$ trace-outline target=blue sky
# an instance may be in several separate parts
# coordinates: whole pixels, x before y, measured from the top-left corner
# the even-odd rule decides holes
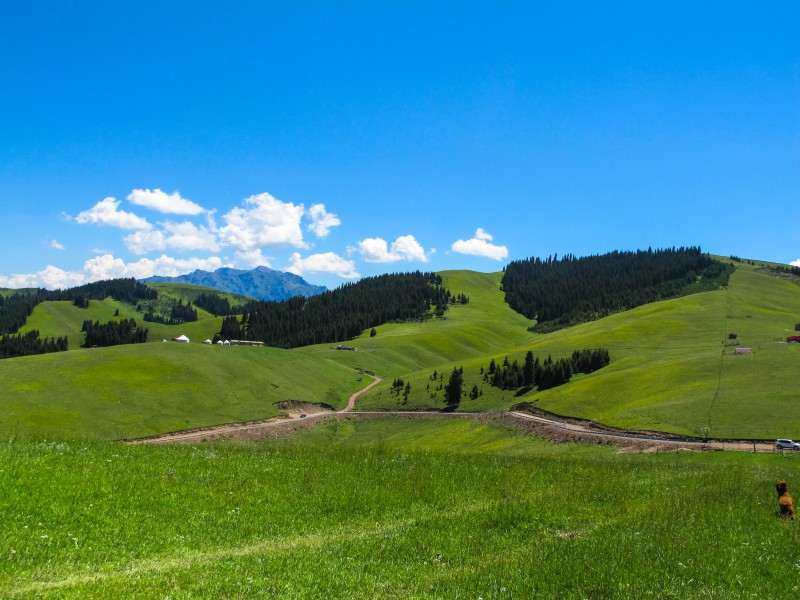
[[[97,278],[175,274],[199,268],[270,266],[331,287],[358,277],[413,269],[498,271],[512,259],[570,253],[580,255],[652,247],[699,245],[708,252],[789,263],[800,259],[800,37],[800,5],[794,2],[597,2],[208,3],[204,2],[30,2],[4,2],[0,27],[0,287],[66,287]]]

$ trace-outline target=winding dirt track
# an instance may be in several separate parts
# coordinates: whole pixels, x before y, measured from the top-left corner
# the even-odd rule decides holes
[[[382,381],[382,379],[377,377],[373,377],[374,380],[368,385],[364,388],[351,395],[349,399],[346,408],[341,412],[348,412],[354,410],[356,400],[359,396],[368,391]]]
[[[771,443],[734,440],[726,441],[665,437],[637,432],[594,427],[591,423],[562,420],[520,411],[503,411],[495,414],[542,429],[545,438],[564,440],[573,439],[577,440],[600,439],[604,442],[622,446],[703,450],[701,451],[728,450],[754,452],[771,452],[775,450]],[[351,395],[345,408],[337,412],[322,410],[292,417],[288,415],[253,421],[227,424],[174,432],[124,441],[133,444],[162,444],[185,443],[228,437],[242,437],[257,436],[258,432],[272,428],[305,426],[322,417],[349,415],[366,417],[388,415],[411,417],[472,418],[485,417],[488,413],[453,412],[445,413],[438,411],[354,411],[357,398],[382,382],[381,378],[373,377],[373,382]]]
[[[571,433],[579,437],[592,436],[606,438],[613,443],[636,442],[703,450],[730,450],[752,452],[771,452],[775,449],[772,443],[735,440],[724,441],[720,440],[681,439],[640,434],[633,432],[628,433],[595,429],[585,425],[570,423],[517,411],[509,411],[508,414],[516,418],[536,422],[557,428],[567,433]]]
[[[137,444],[161,444],[182,443],[230,436],[267,428],[284,426],[297,423],[300,417],[279,416],[267,419],[237,423],[232,423],[181,431],[172,432],[148,437],[129,440],[124,440],[128,443]],[[346,406],[340,413],[350,412],[354,409],[357,398],[381,382],[381,378],[373,377],[373,382],[351,395]],[[313,420],[323,416],[334,414],[328,411],[321,411],[304,414],[302,418],[304,421]]]

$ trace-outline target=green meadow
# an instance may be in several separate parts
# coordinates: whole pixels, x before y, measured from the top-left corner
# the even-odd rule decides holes
[[[583,417],[618,426],[655,429],[688,434],[733,437],[800,437],[800,381],[795,374],[800,361],[800,345],[784,343],[800,319],[800,286],[741,264],[725,289],[654,303],[592,322],[543,335],[526,332],[526,321],[502,303],[498,274],[486,275],[456,272],[445,274],[453,290],[463,291],[471,297],[469,305],[452,307],[445,320],[411,327],[393,325],[378,328],[374,339],[364,335],[356,342],[360,352],[339,360],[385,373],[387,380],[359,400],[362,408],[443,408],[444,396],[431,377],[435,369],[446,381],[454,367],[463,367],[465,392],[477,385],[483,394],[476,400],[463,398],[459,410],[497,410],[525,401],[559,414]],[[566,357],[575,349],[598,347],[609,349],[612,364],[592,374],[575,376],[569,384],[542,392],[531,390],[520,394],[496,389],[483,382],[481,368],[487,368],[492,357],[500,364],[506,356],[521,363],[528,349],[538,356]],[[408,400],[389,392],[394,376],[412,384]],[[733,355],[735,344],[754,349],[751,355]],[[432,354],[441,361],[417,369]],[[735,342],[727,338],[732,332],[738,336]]]
[[[357,348],[354,352],[337,351],[334,343],[288,350],[261,348],[207,348],[197,343],[219,331],[221,320],[201,311],[199,321],[175,327],[149,323],[151,344],[113,348],[79,349],[83,319],[108,320],[115,316],[141,318],[134,307],[108,299],[81,310],[68,302],[47,302],[37,307],[24,330],[38,328],[43,335],[68,335],[72,351],[58,355],[36,356],[0,361],[1,408],[7,418],[0,420],[0,432],[42,434],[64,438],[93,437],[115,438],[273,415],[272,401],[294,399],[326,402],[342,409],[349,394],[369,381],[356,382],[355,368],[373,371],[385,381],[358,399],[358,408],[368,410],[443,409],[443,385],[454,367],[464,367],[464,394],[477,385],[479,398],[463,397],[459,411],[502,411],[522,401],[559,414],[592,419],[615,426],[652,429],[685,434],[749,438],[800,437],[800,380],[795,375],[800,359],[800,345],[784,343],[800,318],[800,285],[756,270],[760,265],[738,264],[727,288],[659,302],[544,335],[527,331],[532,322],[511,310],[503,301],[499,273],[442,272],[444,283],[454,294],[467,293],[470,304],[452,306],[441,319],[381,325],[346,343]],[[548,390],[501,390],[484,383],[482,372],[492,359],[522,362],[528,349],[541,358],[568,356],[575,348],[608,348],[612,364],[590,375],[576,375],[569,384]],[[204,288],[160,284],[161,294],[192,299]],[[391,383],[398,376],[411,386],[408,398],[391,392]],[[160,343],[182,333],[194,340],[187,349]],[[752,348],[752,355],[733,355],[735,344]],[[431,380],[434,370],[443,380]]]
[[[0,435],[46,435],[63,439],[121,439],[208,425],[269,417],[280,413],[272,403],[288,399],[329,403],[344,408],[350,395],[362,386],[350,370],[330,361],[319,361],[307,355],[271,348],[168,343],[158,343],[90,349],[0,361],[0,380],[3,386]]]
[[[208,443],[191,446],[162,447],[17,439],[0,444],[0,506],[4,534],[0,539],[0,596],[7,598],[645,598],[796,598],[800,560],[800,529],[775,517],[774,480],[800,481],[799,457],[726,453],[615,454],[610,447],[550,444],[469,419],[429,420],[385,418],[328,420],[298,436],[255,443]]]
[[[529,333],[530,322],[504,305],[499,273],[443,272],[450,291],[469,295],[470,303],[451,307],[444,319],[382,325],[349,342],[357,352],[336,351],[335,343],[296,349],[209,346],[197,343],[218,331],[219,320],[201,313],[199,322],[177,327],[151,325],[151,344],[79,349],[83,319],[142,318],[133,307],[108,299],[81,310],[64,302],[40,304],[26,326],[48,335],[69,335],[72,351],[0,361],[0,516],[0,598],[785,598],[800,593],[800,525],[777,519],[774,483],[784,478],[795,493],[800,479],[800,453],[621,453],[608,446],[549,443],[507,428],[491,413],[525,400],[548,410],[625,426],[742,437],[800,437],[795,373],[800,345],[783,343],[800,315],[800,286],[740,264],[727,288],[660,302],[546,335]],[[356,417],[325,418],[290,435],[251,442],[210,442],[177,446],[126,445],[115,440],[193,427],[273,416],[279,399],[325,402],[339,408],[371,379],[354,370],[370,369],[386,380],[359,399],[358,409],[442,408],[444,397],[430,378],[434,370],[447,376],[456,365],[464,368],[465,390],[477,384],[483,393],[475,400],[463,398],[459,411],[488,411],[480,418]],[[492,360],[521,360],[529,349],[542,358],[598,346],[609,349],[611,365],[546,392],[497,390],[483,383],[480,369]],[[408,401],[390,391],[395,376],[412,383]],[[161,343],[183,332],[194,340],[191,344]],[[733,355],[734,342],[754,349],[751,355]]]

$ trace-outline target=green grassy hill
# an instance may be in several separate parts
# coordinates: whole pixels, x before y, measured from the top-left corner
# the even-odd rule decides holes
[[[87,349],[0,361],[0,381],[2,385],[0,435],[32,434],[69,438],[83,437],[117,439],[207,425],[268,417],[280,413],[271,404],[283,400],[323,401],[343,408],[350,395],[362,386],[353,372],[334,363],[303,354],[262,347],[224,347],[199,344],[178,344],[169,342]]]
[[[80,347],[84,339],[81,329],[84,320],[88,320],[104,322],[115,319],[132,318],[149,330],[148,340],[154,342],[183,335],[200,342],[219,332],[223,317],[216,317],[198,308],[198,321],[177,325],[166,325],[142,321],[143,313],[132,306],[109,297],[104,300],[89,300],[89,308],[78,308],[71,301],[45,302],[38,305],[24,327],[19,330],[23,333],[35,329],[39,330],[42,336],[67,336],[70,349],[75,349]],[[196,286],[169,284],[153,284],[159,291],[161,304],[166,304],[179,298],[191,300],[201,293],[214,291]],[[240,301],[238,297],[228,294],[219,294],[232,300]],[[114,315],[118,309],[119,316]]]
[[[800,357],[800,346],[783,342],[800,318],[800,287],[792,281],[756,270],[762,266],[739,263],[728,288],[655,303],[592,322],[544,335],[529,333],[530,321],[508,308],[499,289],[501,273],[442,272],[444,283],[453,293],[469,295],[470,304],[452,306],[444,319],[383,325],[346,343],[357,348],[355,352],[338,351],[330,344],[288,350],[236,348],[217,365],[204,359],[221,355],[194,342],[188,350],[160,344],[88,350],[0,361],[0,383],[8,392],[0,396],[0,407],[15,420],[0,423],[5,431],[120,437],[224,421],[250,419],[273,414],[260,399],[265,389],[271,401],[291,398],[324,401],[341,407],[354,383],[351,368],[373,370],[386,381],[359,399],[358,409],[402,409],[443,408],[444,397],[430,377],[435,369],[446,378],[455,366],[464,366],[465,391],[478,384],[482,394],[477,400],[463,399],[459,410],[499,410],[525,400],[557,413],[594,419],[612,425],[731,437],[800,437],[800,381],[794,376]],[[608,348],[612,364],[590,375],[575,376],[569,384],[542,392],[533,390],[520,395],[484,384],[480,370],[492,360],[521,360],[529,349],[539,356],[564,357],[577,348]],[[69,335],[71,347],[77,348],[80,325],[85,318],[108,320],[118,308],[122,317],[138,317],[133,308],[108,299],[81,310],[67,302],[45,303],[36,308],[25,329],[37,328],[45,335]],[[99,435],[95,428],[109,408],[100,401],[108,382],[111,362],[119,373],[114,380],[148,381],[142,392],[133,383],[117,396],[119,417]],[[218,332],[220,320],[204,314],[200,321],[174,328],[150,323],[150,340],[168,339],[183,333],[198,342]],[[189,401],[195,392],[172,385],[166,378],[177,369],[186,381],[199,381],[205,399],[196,405]],[[158,408],[165,393],[178,393],[184,407],[165,419]],[[408,401],[390,392],[390,383],[397,376],[412,384]],[[754,348],[751,355],[733,356],[733,343]],[[280,393],[271,393],[275,378],[280,378]],[[136,421],[130,428],[118,424],[126,419]],[[182,287],[162,292],[182,294]],[[735,342],[728,340],[730,332],[739,335]],[[95,402],[80,402],[87,393]],[[72,425],[61,424],[62,412]],[[264,362],[248,362],[252,355]],[[231,393],[232,382],[240,391]]]
[[[148,287],[155,289],[159,292],[160,297],[176,300],[180,298],[185,304],[188,300],[194,304],[196,300],[200,295],[209,293],[224,299],[227,299],[232,306],[242,305],[254,299],[244,296],[225,292],[201,286],[189,284],[162,282],[156,283],[147,283]],[[201,313],[201,309],[198,308],[199,316],[209,313]]]
[[[376,370],[390,379],[360,399],[360,408],[443,408],[443,392],[425,388],[436,388],[430,377],[435,368],[447,378],[454,366],[464,366],[465,391],[477,384],[484,394],[477,400],[463,399],[460,410],[504,409],[517,402],[528,401],[553,412],[598,420],[609,424],[717,436],[767,437],[800,435],[800,380],[794,374],[800,359],[800,345],[784,343],[786,337],[800,319],[800,285],[757,271],[757,266],[739,265],[727,289],[659,302],[543,336],[527,333],[524,319],[502,304],[502,295],[497,289],[499,275],[445,273],[454,290],[463,291],[472,299],[469,305],[456,307],[447,312],[447,321],[427,323],[415,327],[393,326],[378,329],[377,337],[357,339],[358,352],[336,360]],[[565,357],[577,348],[605,347],[611,352],[612,364],[594,374],[575,376],[570,384],[542,392],[532,391],[520,396],[483,384],[480,367],[487,367],[491,358],[522,361],[527,349],[539,356]],[[388,391],[392,378],[399,376],[412,385],[408,403]],[[732,354],[735,343],[753,348],[753,355],[738,356]],[[727,340],[730,332],[739,335],[735,342]],[[428,360],[425,368],[414,368]]]

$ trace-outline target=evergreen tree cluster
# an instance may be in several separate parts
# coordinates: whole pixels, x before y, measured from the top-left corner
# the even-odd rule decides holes
[[[786,273],[795,276],[800,277],[800,267],[791,265],[781,265],[779,266],[771,267],[771,269],[776,271]]]
[[[143,321],[148,322],[153,322],[168,325],[178,325],[189,322],[193,322],[198,320],[198,314],[196,308],[192,306],[191,300],[184,305],[181,298],[171,307],[169,318],[155,312],[151,309],[146,312],[143,317]]]
[[[438,318],[443,318],[445,311],[447,311],[449,305],[463,304],[462,305],[468,304],[469,298],[465,294],[461,293],[454,295],[448,290],[444,289],[442,294],[439,295],[433,303],[435,307],[434,310],[434,315]]]
[[[83,346],[89,348],[96,346],[100,347],[147,342],[148,330],[137,326],[135,319],[122,319],[118,321],[113,320],[103,324],[98,321],[85,320],[81,330],[87,334]]]
[[[0,296],[0,334],[8,334],[15,333],[26,323],[27,319],[32,313],[39,300],[35,293],[31,294],[23,293],[15,293],[8,296]]]
[[[103,280],[64,290],[48,290],[39,288],[29,293],[18,293],[5,297],[0,297],[0,334],[16,333],[32,313],[35,306],[44,301],[71,301],[80,308],[87,308],[91,299],[102,300],[110,296],[119,301],[134,304],[142,300],[151,300],[157,298],[157,292],[132,278],[123,279]]]
[[[98,281],[63,290],[37,290],[41,301],[70,300],[74,302],[78,299],[84,299],[84,304],[88,306],[88,300],[102,300],[108,297],[112,297],[118,301],[134,305],[139,301],[156,299],[158,295],[157,291],[133,278],[114,279]]]
[[[492,359],[488,367],[484,372],[484,381],[495,387],[506,390],[536,387],[541,391],[562,385],[569,382],[574,373],[591,373],[609,364],[610,358],[607,350],[600,348],[596,349],[575,350],[570,358],[564,358],[555,360],[549,355],[544,361],[540,361],[531,351],[527,352],[524,362],[521,366],[516,360],[510,363],[507,356],[500,367]]]
[[[68,342],[66,336],[40,338],[40,332],[37,330],[32,330],[28,332],[17,334],[9,334],[0,336],[0,359],[13,358],[17,357],[63,351],[68,350]]]
[[[76,307],[84,309],[89,308],[89,304],[90,300],[88,297],[81,295],[76,295],[73,299],[73,303]]]
[[[533,258],[511,262],[507,265],[502,281],[506,302],[516,311],[537,322],[532,331],[545,332],[596,319],[651,302],[715,288],[720,285],[726,285],[733,266],[713,259],[702,253],[700,247],[677,248],[628,252],[620,252],[577,258],[571,255],[565,257]]]
[[[216,317],[221,316],[226,316],[238,314],[242,314],[245,308],[241,305],[232,306],[229,299],[216,294],[203,293],[195,298],[195,306],[203,309],[212,314]]]
[[[442,287],[441,277],[432,273],[413,272],[401,274],[390,274],[367,278],[309,298],[297,297],[277,302],[256,302],[243,312],[241,320],[234,315],[224,318],[219,337],[226,339],[241,339],[261,341],[270,346],[288,348],[346,340],[356,336],[366,329],[387,323],[427,319],[430,315],[431,307],[449,303],[449,291]]]

